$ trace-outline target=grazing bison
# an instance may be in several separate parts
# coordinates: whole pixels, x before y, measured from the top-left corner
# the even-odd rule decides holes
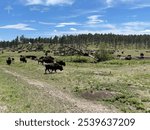
[[[44,63],[54,63],[54,58],[50,56],[45,56],[47,57],[40,57],[38,60],[38,65],[41,61],[42,65]]]
[[[125,57],[125,60],[131,60],[133,58],[131,57],[133,56],[129,55]]]
[[[63,69],[63,67],[57,63],[48,63],[50,64],[45,64],[45,75],[48,70],[50,72],[48,73],[55,71],[56,73],[58,69],[59,70],[62,71]]]
[[[27,63],[27,61],[25,57],[25,56],[20,55],[20,61],[24,63]]]
[[[62,66],[66,66],[66,63],[65,62],[61,60],[62,61],[57,61],[55,62]]]
[[[140,53],[140,57],[138,58],[143,59],[144,59],[144,53]]]
[[[12,61],[10,57],[8,57],[8,59],[6,61],[7,65],[10,65]]]
[[[120,58],[121,56],[122,55],[118,55],[116,56]]]
[[[44,60],[43,62],[44,57],[43,56],[41,57],[37,60],[39,65],[39,63],[42,63],[43,66]]]
[[[50,56],[47,56],[43,58],[43,62],[46,63],[54,63],[54,58]]]

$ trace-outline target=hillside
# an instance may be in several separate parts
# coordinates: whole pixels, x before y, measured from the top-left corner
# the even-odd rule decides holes
[[[22,63],[19,61],[20,53],[16,52],[10,52],[4,51],[4,53],[0,55],[0,69],[1,73],[0,78],[0,111],[3,112],[149,112],[150,100],[149,84],[150,60],[122,60],[116,59],[108,61],[97,63],[93,63],[90,61],[94,60],[87,57],[71,56],[54,56],[55,59],[60,59],[66,62],[66,67],[65,65],[63,72],[59,71],[56,73],[48,74],[44,74],[44,67],[36,61],[28,59],[28,63]],[[21,55],[35,55],[39,57],[45,54],[41,51],[42,52],[22,52]],[[14,57],[15,61],[9,66],[5,63],[8,56]],[[86,58],[87,63],[82,63],[74,62],[75,58]],[[127,52],[135,55],[140,53],[133,50],[129,51],[125,51],[125,56]],[[143,53],[146,50],[142,50]]]

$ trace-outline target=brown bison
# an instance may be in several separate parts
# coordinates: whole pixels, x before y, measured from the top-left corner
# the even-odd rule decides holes
[[[6,61],[7,65],[11,65],[12,61],[10,57],[8,57],[8,59]]]
[[[20,56],[20,61],[24,63],[27,63],[26,57],[21,55]]]
[[[129,55],[125,57],[125,60],[131,60],[133,58],[131,57],[133,56]]]
[[[38,60],[38,65],[41,61],[42,64],[47,63],[54,63],[54,58],[50,56],[45,56],[47,57],[40,57]]]
[[[50,74],[52,72],[54,71],[57,72],[57,70],[58,70],[62,71],[63,69],[63,67],[57,63],[48,63],[50,64],[45,64],[45,75],[48,70]]]
[[[65,62],[61,60],[62,61],[57,61],[55,62],[62,66],[66,66],[66,63]]]

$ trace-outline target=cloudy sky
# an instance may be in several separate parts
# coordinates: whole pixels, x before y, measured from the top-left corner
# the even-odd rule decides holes
[[[49,37],[55,35],[71,34],[88,33],[104,33],[127,34],[150,34],[150,0],[0,0],[0,40],[10,40],[14,38],[18,35],[18,36],[23,35],[27,37],[36,37],[40,36],[45,37]]]

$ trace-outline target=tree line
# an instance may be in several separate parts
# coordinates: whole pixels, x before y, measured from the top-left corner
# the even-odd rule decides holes
[[[145,35],[147,34],[141,35],[127,35],[111,34],[93,34],[89,33],[89,34],[70,35],[57,36],[46,38],[41,37],[35,38],[28,38],[23,36],[25,35],[19,36],[21,37],[18,36],[14,39],[10,41],[0,41],[0,48],[12,47],[16,47],[21,44],[28,44],[28,43],[32,44],[36,44],[41,43],[50,45],[55,44],[61,44],[61,45],[65,44],[72,45],[70,44],[83,45],[88,45],[93,44],[98,46],[101,45],[105,45],[106,47],[110,47],[116,49],[122,48],[137,49],[149,49],[150,47],[150,35]]]

